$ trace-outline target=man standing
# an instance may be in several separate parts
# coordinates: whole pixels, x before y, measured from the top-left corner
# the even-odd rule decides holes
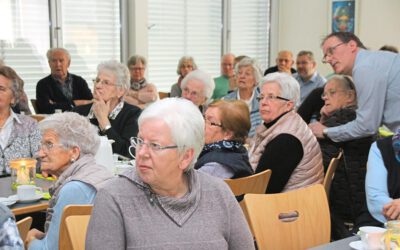
[[[67,111],[72,110],[73,107],[90,103],[93,98],[91,91],[88,86],[87,82],[82,77],[69,73],[68,71],[71,61],[70,53],[64,48],[54,48],[48,50],[47,55],[49,65],[52,73],[38,82],[36,88],[36,102],[39,113],[47,114],[51,114],[55,112],[55,109],[60,109],[63,111]]]
[[[310,51],[300,51],[297,56],[296,63],[297,68],[297,72],[293,75],[295,79],[299,82],[300,86],[300,103],[302,103],[306,97],[310,94],[312,90],[316,88],[321,87],[326,83],[326,79],[319,74],[316,70],[316,64],[313,53]]]
[[[234,69],[234,62],[235,58],[234,54],[230,53],[223,55],[221,59],[221,71],[222,75],[216,78],[214,78],[215,84],[215,88],[212,97],[215,100],[220,99],[226,95],[227,95],[230,90],[234,90],[236,86],[235,82]]]
[[[352,76],[355,84],[357,95],[358,107],[355,120],[340,126],[327,128],[318,122],[309,125],[315,135],[320,138],[326,136],[336,142],[349,140],[375,134],[382,123],[394,132],[400,125],[400,55],[394,53],[383,51],[368,51],[357,36],[348,32],[336,32],[329,35],[323,40],[322,47],[324,55],[323,62],[330,64],[336,74],[343,74]]]
[[[293,64],[294,64],[293,55],[291,51],[289,51],[283,50],[278,53],[278,57],[276,59],[276,64],[278,65],[269,68],[264,72],[264,76],[270,73],[279,72],[285,72],[289,74],[293,74],[296,73],[296,70],[292,68]]]

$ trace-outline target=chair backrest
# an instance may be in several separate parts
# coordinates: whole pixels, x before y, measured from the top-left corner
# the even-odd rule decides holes
[[[264,194],[270,178],[272,171],[268,169],[262,172],[249,176],[241,178],[235,179],[225,179],[225,182],[228,184],[235,196],[237,196],[250,193],[253,194]]]
[[[67,224],[66,219],[71,216],[88,216],[90,217],[92,211],[93,205],[69,205],[65,207],[64,206],[63,213],[61,219],[60,225],[59,240],[59,249],[62,250],[68,250],[75,249],[72,242],[69,234],[67,228]],[[84,232],[85,234],[86,232],[86,228]],[[83,233],[83,230],[79,232]],[[76,237],[76,235],[73,236]],[[86,226],[87,228],[87,223]]]
[[[285,193],[273,194],[245,194],[244,201],[257,244],[259,250],[272,249],[304,249],[330,242],[330,216],[328,203],[324,188],[321,184],[317,184],[304,188],[290,191]]]
[[[38,122],[39,122],[47,117],[44,115],[29,115],[30,117],[34,119]]]
[[[73,250],[84,250],[85,248],[85,243],[87,228],[89,223],[90,217],[90,215],[73,215],[66,218],[66,226],[69,238],[70,238]]]
[[[25,241],[26,238],[31,226],[32,222],[32,217],[27,217],[23,219],[22,219],[17,222],[16,223],[20,236],[23,241]]]
[[[343,152],[344,151],[340,150],[339,154],[336,158],[332,158],[325,174],[323,185],[325,189],[327,197],[329,198],[330,189],[332,181],[334,177],[335,172],[338,166],[343,154]]]
[[[168,98],[170,95],[170,93],[168,92],[158,92],[160,100],[161,99]]]
[[[32,106],[35,112],[35,114],[38,114],[38,110],[36,102],[36,99],[30,99]]]

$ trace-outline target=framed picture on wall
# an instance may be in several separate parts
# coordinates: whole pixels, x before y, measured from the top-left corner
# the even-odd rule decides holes
[[[338,32],[342,31],[356,33],[357,29],[356,16],[356,0],[330,0],[330,19],[329,23],[331,32]]]

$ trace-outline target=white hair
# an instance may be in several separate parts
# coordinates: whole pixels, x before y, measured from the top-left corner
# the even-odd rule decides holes
[[[64,53],[67,57],[69,62],[71,62],[71,56],[68,50],[64,48],[52,48],[48,50],[46,54],[47,58],[50,63],[51,59],[52,61],[53,53],[60,51]]]
[[[98,73],[99,72],[104,71],[108,71],[113,74],[114,74],[117,79],[116,85],[127,91],[130,87],[130,73],[128,67],[123,64],[115,60],[108,60],[110,61],[105,61],[100,63],[97,68]]]
[[[91,124],[87,118],[80,115],[76,113],[70,112],[60,113],[54,114],[39,122],[38,127],[42,134],[46,131],[49,130],[53,131],[58,137],[61,144],[66,148],[71,148],[76,146],[80,148],[81,154],[88,154],[95,155],[99,147],[100,143],[100,138],[98,134],[98,130],[95,126]]]
[[[292,100],[296,108],[299,104],[300,88],[300,86],[297,80],[289,74],[280,72],[274,72],[276,73],[271,73],[262,78],[260,84],[259,84],[261,89],[263,85],[268,84],[275,83],[279,85],[281,93],[280,94],[281,97]]]
[[[197,69],[197,70],[192,71],[185,76],[181,83],[181,87],[182,89],[186,87],[187,83],[191,80],[197,80],[204,84],[204,90],[203,94],[206,98],[208,100],[210,99],[213,93],[215,87],[215,83],[211,76],[207,73],[201,70]]]
[[[253,75],[255,80],[255,84],[257,84],[260,80],[262,76],[260,66],[259,68],[258,62],[254,59],[249,57],[245,57],[242,59],[236,64],[235,69],[235,74],[238,75],[239,71],[240,68],[248,66],[251,66],[253,70]]]
[[[145,109],[143,111],[138,119],[139,131],[143,122],[149,119],[156,119],[164,121],[166,123],[170,130],[173,142],[178,146],[178,150],[180,154],[184,153],[187,149],[194,149],[194,157],[187,170],[192,169],[204,145],[204,129],[205,123],[202,115],[198,107],[195,106],[191,101],[181,98],[166,98],[161,100],[160,100],[153,103]],[[156,131],[160,133],[165,133],[165,131]]]

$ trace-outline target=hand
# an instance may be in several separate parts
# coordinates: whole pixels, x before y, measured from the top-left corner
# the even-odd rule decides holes
[[[312,131],[314,135],[318,138],[324,138],[323,131],[323,130],[327,127],[323,125],[319,122],[315,122],[313,123],[312,123],[308,125],[309,127]]]
[[[25,245],[28,246],[32,240],[36,239],[40,239],[39,240],[45,237],[45,233],[42,232],[34,228],[29,231],[25,240]]]
[[[400,199],[394,199],[389,203],[384,205],[382,213],[384,213],[383,214],[387,220],[398,220],[400,216]]]
[[[110,122],[108,118],[108,116],[111,111],[110,102],[105,102],[99,94],[98,95],[96,89],[94,92],[95,99],[94,99],[92,108],[95,116],[99,124],[100,128],[104,128],[106,126],[110,124]]]

